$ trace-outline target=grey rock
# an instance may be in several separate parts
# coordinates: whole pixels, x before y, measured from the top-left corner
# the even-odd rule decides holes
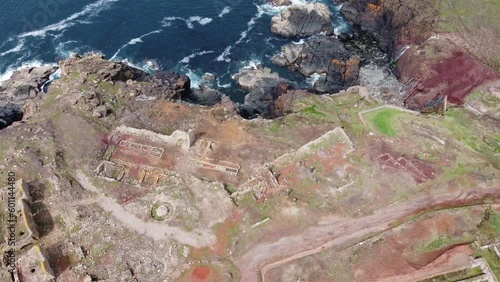
[[[245,70],[235,75],[235,78],[241,88],[250,91],[254,89],[261,84],[266,81],[273,80],[279,80],[280,78],[278,74],[273,72],[268,68],[264,68],[258,67],[260,68]]]
[[[27,68],[14,72],[11,77],[0,85],[0,129],[22,119],[23,115],[23,107],[26,103],[28,101],[38,96],[41,91],[41,87],[49,80],[50,75],[56,71],[58,67],[52,66],[43,66],[41,67]]]
[[[328,6],[322,3],[310,3],[300,6],[293,6],[286,9],[278,16],[272,17],[271,30],[274,33],[284,37],[305,37],[325,32],[332,35],[334,30],[331,17],[331,13]]]

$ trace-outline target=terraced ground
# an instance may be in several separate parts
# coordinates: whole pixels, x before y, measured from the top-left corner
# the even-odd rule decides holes
[[[500,54],[497,49],[500,44],[500,8],[500,0],[478,0],[474,1],[462,0],[445,0],[440,2],[439,9],[441,19],[438,24],[438,31],[445,33],[452,33],[452,37],[458,46],[463,46],[474,56],[494,69],[498,72],[500,71]]]

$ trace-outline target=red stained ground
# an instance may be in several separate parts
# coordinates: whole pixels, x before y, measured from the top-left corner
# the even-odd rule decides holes
[[[494,79],[499,79],[500,77],[495,71],[481,63],[466,53],[459,51],[454,52],[449,55],[441,52],[441,58],[437,59],[430,59],[425,57],[419,52],[412,49],[404,54],[398,62],[398,67],[402,80],[413,86],[408,90],[409,94],[404,103],[406,107],[416,110],[424,111],[430,108],[441,105],[445,95],[450,103],[461,105],[474,88],[486,81]],[[430,47],[426,48],[435,48],[437,52],[441,51],[440,46]]]
[[[208,281],[208,280],[210,277],[212,272],[210,268],[199,266],[194,269],[190,278],[189,281],[195,282],[202,281]]]

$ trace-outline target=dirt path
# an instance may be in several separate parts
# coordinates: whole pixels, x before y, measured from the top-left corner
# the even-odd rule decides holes
[[[266,273],[272,269],[286,264],[298,259],[318,253],[325,249],[344,244],[353,245],[373,235],[390,229],[406,220],[408,216],[437,209],[448,208],[482,203],[484,198],[489,196],[496,201],[500,201],[500,189],[484,189],[476,191],[461,192],[439,195],[425,195],[409,201],[388,206],[375,211],[372,215],[360,218],[327,217],[320,220],[317,226],[310,227],[301,233],[281,238],[277,241],[271,242],[261,242],[257,245],[253,245],[245,254],[234,259],[241,272],[241,281],[265,281]]]
[[[96,201],[105,211],[109,212],[127,228],[140,234],[151,238],[155,240],[161,240],[170,237],[183,244],[186,244],[198,248],[206,247],[212,245],[216,242],[216,236],[209,230],[204,230],[196,229],[191,232],[187,232],[179,228],[170,226],[166,224],[154,222],[146,222],[138,218],[126,210],[112,198],[107,197],[98,190],[82,172],[78,171],[75,178],[84,189],[98,194],[98,200]]]

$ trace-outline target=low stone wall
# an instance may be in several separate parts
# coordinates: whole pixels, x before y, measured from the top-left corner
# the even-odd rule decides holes
[[[187,132],[176,130],[170,135],[164,135],[147,130],[143,129],[139,129],[123,126],[116,127],[115,132],[125,134],[129,134],[134,135],[152,140],[152,141],[156,141],[174,145],[180,145],[187,152],[191,146],[194,142],[194,131],[190,130]]]

